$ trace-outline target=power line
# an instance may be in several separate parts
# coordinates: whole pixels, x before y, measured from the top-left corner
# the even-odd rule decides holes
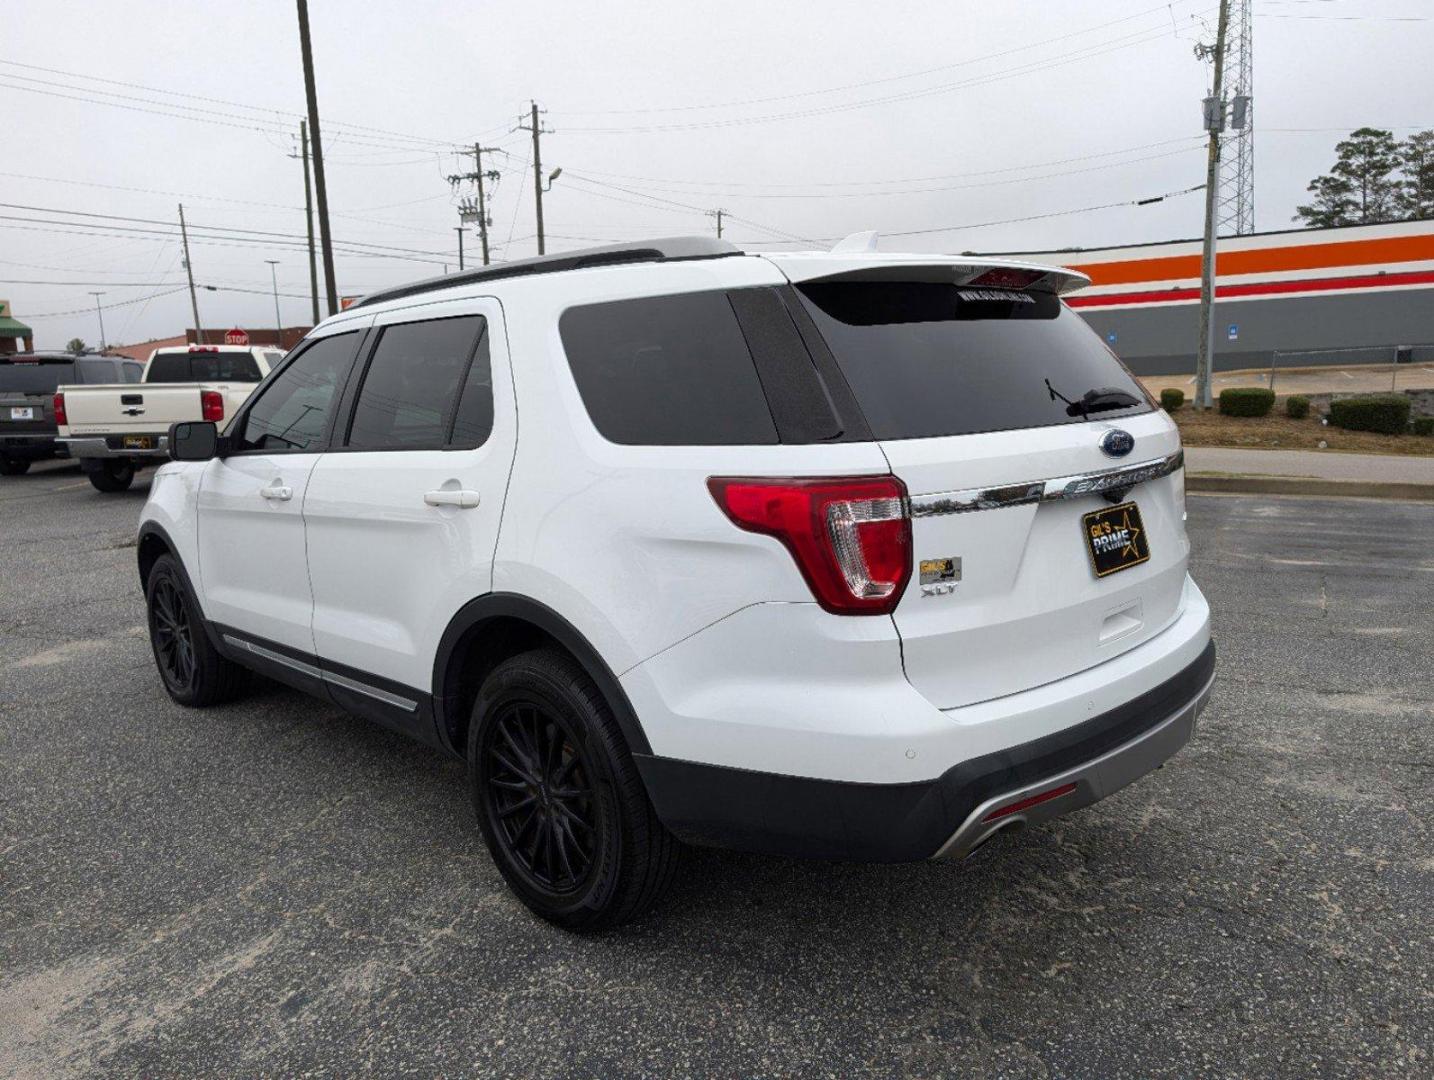
[[[563,126],[566,132],[610,133],[631,132],[657,132],[710,129],[829,115],[879,105],[910,101],[1007,80],[1041,71],[1049,70],[1170,37],[1170,29],[1162,27],[1154,31],[1147,29],[1113,39],[1099,46],[1086,46],[1071,52],[1003,71],[927,88],[845,103],[757,116],[637,126],[599,126],[595,127]]]
[[[734,108],[807,98],[907,80],[968,66],[1038,48],[1061,41],[1090,34],[1110,27],[1154,14],[1164,14],[1179,4],[1191,3],[1197,0],[1175,0],[1084,29],[968,59],[908,73],[807,91],[715,103],[623,109],[566,111],[564,115],[646,115]]]

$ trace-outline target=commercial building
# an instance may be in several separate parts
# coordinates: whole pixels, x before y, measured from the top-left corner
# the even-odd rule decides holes
[[[33,351],[33,332],[30,327],[13,318],[9,300],[0,300],[0,354],[12,354]]]
[[[160,348],[171,348],[200,343],[192,329],[181,334],[165,338],[148,340],[127,345],[113,345],[106,351],[113,355],[124,355],[140,361],[147,361],[153,351]],[[263,329],[241,330],[248,337],[248,343],[254,346],[277,346],[286,352],[299,342],[313,327],[308,326],[284,327],[277,331],[273,328]],[[221,345],[226,343],[226,337],[235,330],[205,328],[202,345]]]
[[[1268,367],[1277,351],[1279,367],[1434,360],[1434,220],[1377,225],[1261,233],[1220,239],[1217,253],[1214,366],[1217,371]],[[1137,375],[1193,373],[1199,333],[1201,245],[1200,239],[1092,250],[1014,253],[1010,256],[1072,267],[1090,276],[1093,285],[1067,298]]]

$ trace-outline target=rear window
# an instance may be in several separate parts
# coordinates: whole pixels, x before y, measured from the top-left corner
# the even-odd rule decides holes
[[[1108,388],[1130,394],[1137,403],[1091,412],[1093,418],[1113,418],[1150,410],[1144,391],[1086,323],[1051,294],[968,288],[938,282],[834,281],[803,284],[797,288],[804,304],[831,349],[876,438],[888,440],[969,434],[1082,422],[1084,417],[1068,415],[1066,402],[1053,397],[1045,381],[1059,394],[1075,402],[1089,391]]]
[[[157,353],[151,360],[147,381],[151,383],[206,382],[260,382],[261,376],[256,359],[249,353],[175,353]]]
[[[27,394],[53,394],[59,385],[75,383],[73,362],[49,363],[22,363],[0,363],[0,393]]]
[[[757,371],[727,294],[707,292],[602,303],[571,308],[560,317],[560,334],[580,394],[596,429],[611,442],[632,445],[713,445],[776,444],[778,436]]]

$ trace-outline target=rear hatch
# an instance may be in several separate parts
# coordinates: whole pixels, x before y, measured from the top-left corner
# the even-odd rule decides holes
[[[58,385],[74,378],[74,360],[29,358],[0,359],[0,437],[13,436],[53,435],[57,431],[53,413],[53,396]]]
[[[1035,687],[1092,667],[1147,640],[1173,621],[1181,608],[1188,551],[1178,431],[1089,327],[1050,290],[1072,281],[1046,275],[1042,292],[1017,272],[992,273],[996,286],[954,283],[949,271],[887,269],[880,277],[845,274],[795,283],[802,302],[832,351],[894,473],[912,496],[913,577],[894,613],[908,680],[940,708],[954,708]],[[1114,470],[1148,465],[1139,477],[1100,479]]]

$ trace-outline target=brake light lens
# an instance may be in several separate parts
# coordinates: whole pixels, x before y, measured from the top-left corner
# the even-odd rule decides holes
[[[68,421],[65,406],[64,393],[56,392],[53,398],[53,409],[55,420],[58,425],[68,425]]]
[[[201,390],[201,416],[203,421],[218,422],[224,420],[224,400],[221,392],[210,390]]]
[[[718,505],[737,526],[748,531],[772,536],[788,547],[816,600],[825,610],[837,614],[889,614],[896,607],[912,572],[912,540],[906,488],[896,476],[828,479],[710,478],[707,485]]]

